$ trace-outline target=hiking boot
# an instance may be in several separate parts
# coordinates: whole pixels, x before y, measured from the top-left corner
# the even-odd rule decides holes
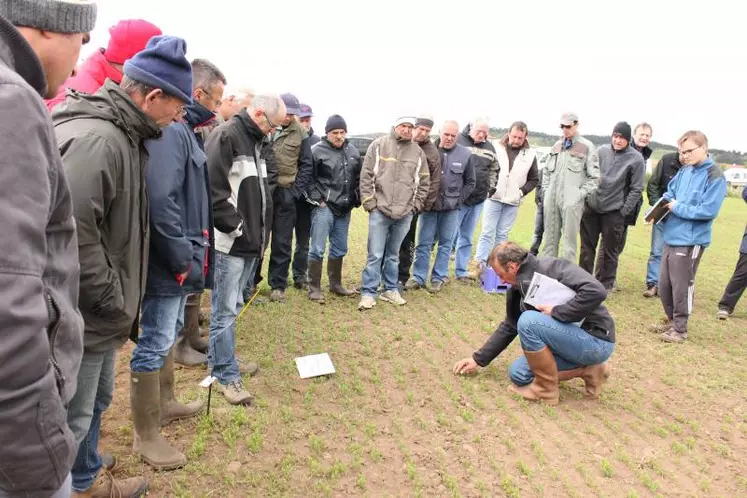
[[[407,281],[404,286],[404,289],[407,291],[417,290],[422,288],[423,287],[414,277],[410,277]]]
[[[103,469],[109,472],[113,472],[117,467],[119,463],[115,455],[108,453],[101,453],[100,458]]]
[[[294,281],[293,283],[293,287],[298,290],[308,290],[309,288],[309,284],[305,281]]]
[[[161,418],[160,371],[153,372],[131,372],[131,403],[133,427],[133,452],[139,456],[156,470],[173,470],[183,466],[187,463],[186,456],[171,446],[160,434]]]
[[[147,480],[143,477],[134,477],[120,480],[114,479],[110,472],[102,469],[97,475],[92,485],[88,490],[81,492],[72,491],[72,498],[84,497],[101,498],[119,497],[124,498],[139,498],[145,496],[148,489]]]
[[[405,305],[406,302],[401,296],[397,290],[388,290],[381,294],[380,297],[381,300],[387,302],[400,306]]]
[[[202,410],[203,406],[203,402],[199,400],[186,404],[179,403],[174,396],[174,354],[172,349],[164,360],[164,364],[159,375],[160,387],[160,425],[164,426],[174,421],[193,417],[199,414]]]
[[[659,337],[663,342],[680,344],[685,342],[687,338],[687,333],[683,333],[677,332],[672,326],[668,331],[663,333]]]
[[[438,293],[443,289],[444,285],[444,281],[440,280],[436,280],[431,282],[430,286],[427,290],[432,293]]]
[[[259,365],[254,362],[246,362],[242,360],[237,356],[235,357],[239,367],[239,371],[241,375],[248,375],[251,377],[255,376],[259,370]]]
[[[286,301],[285,295],[285,291],[281,289],[273,289],[270,296],[270,301],[273,302],[285,303]]]
[[[648,298],[653,298],[658,296],[658,287],[655,285],[652,285],[648,286],[647,290],[642,293],[643,297]]]
[[[477,282],[480,278],[485,265],[481,261],[472,259],[468,265],[468,269],[467,278]]]
[[[720,309],[717,312],[717,318],[720,320],[728,320],[729,317],[731,313],[728,310]]]
[[[308,287],[308,298],[313,301],[324,304],[324,295],[321,288],[321,281],[323,260],[308,260],[308,271],[310,279]]]
[[[564,381],[576,378],[582,378],[585,383],[585,398],[590,399],[597,399],[604,383],[609,378],[610,372],[609,366],[605,363],[598,364],[581,367],[575,369],[558,372],[558,381]]]
[[[346,297],[352,296],[358,294],[357,289],[347,289],[342,284],[342,276],[343,258],[328,258],[327,263],[327,269],[329,281],[329,288],[332,293],[339,296]]]
[[[373,308],[376,304],[376,300],[374,297],[370,296],[363,296],[360,301],[358,306],[358,310],[369,310]]]
[[[240,380],[236,380],[227,385],[217,382],[220,391],[226,398],[229,403],[233,405],[250,405],[252,401],[252,395],[244,389],[243,382]]]
[[[668,331],[672,326],[672,320],[668,318],[662,318],[659,323],[649,325],[649,331],[656,333],[664,333]]]
[[[524,353],[528,363],[535,377],[531,384],[524,386],[518,386],[512,383],[509,387],[509,391],[517,394],[530,401],[541,401],[551,405],[557,405],[559,401],[559,395],[558,382],[559,376],[555,359],[549,347],[546,346],[539,351],[534,352],[525,350]]]

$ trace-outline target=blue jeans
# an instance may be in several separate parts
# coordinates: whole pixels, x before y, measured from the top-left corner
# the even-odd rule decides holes
[[[483,209],[484,201],[474,206],[464,206],[459,209],[458,229],[455,236],[454,246],[456,251],[455,274],[457,278],[467,276],[467,269],[470,258],[472,255],[472,241],[475,229]]]
[[[84,352],[79,372],[77,378],[77,387],[76,392],[68,408],[68,424],[74,435],[79,446],[75,462],[71,471],[73,490],[81,492],[90,488],[102,465],[98,450],[98,443],[99,439],[102,413],[108,408],[112,400],[114,388],[115,364],[116,348],[103,352]]]
[[[459,215],[459,210],[455,209],[448,211],[434,211],[422,213],[419,217],[417,244],[413,268],[413,278],[421,285],[425,284],[430,264],[431,250],[436,240],[438,240],[438,249],[430,281],[443,281],[448,275],[448,268],[451,249],[456,232]]]
[[[650,254],[647,266],[646,285],[649,286],[656,286],[658,285],[662,255],[664,244],[663,232],[664,234],[664,226],[662,222],[658,224],[653,224],[652,229]]]
[[[537,311],[527,311],[522,313],[518,321],[517,329],[523,351],[538,352],[546,346],[550,348],[555,358],[559,371],[571,370],[582,366],[593,365],[605,362],[612,354],[615,344],[596,338],[575,324],[561,322]],[[511,364],[509,368],[509,376],[516,385],[526,385],[532,382],[534,375],[524,355]]]
[[[518,212],[519,207],[506,204],[496,200],[489,199],[485,203],[483,218],[482,229],[478,242],[474,259],[487,263],[488,257],[494,246],[502,242],[508,240],[508,234],[515,222]]]
[[[400,247],[410,227],[411,220],[413,215],[409,214],[399,220],[393,220],[376,209],[369,214],[368,251],[367,262],[362,274],[362,296],[376,297],[378,288],[381,282],[383,273],[384,287],[386,291],[393,290],[398,290],[397,284]],[[382,273],[382,259],[384,260]]]
[[[160,370],[163,366],[164,360],[175,342],[176,338],[184,323],[184,312],[187,296],[151,296],[145,295],[141,307],[141,332],[131,357],[131,372],[152,372]]]
[[[309,260],[322,261],[326,250],[327,238],[330,242],[329,259],[338,259],[342,258],[347,254],[348,248],[348,233],[351,216],[350,212],[342,216],[338,217],[334,215],[330,208],[326,207],[317,207],[312,211],[311,228],[311,241],[308,256]]]
[[[214,285],[212,293],[212,312],[209,335],[208,364],[211,373],[222,384],[227,385],[241,378],[235,352],[235,321],[243,306],[243,290],[254,277],[258,262],[258,258],[247,258],[231,256],[221,252],[216,252]]]

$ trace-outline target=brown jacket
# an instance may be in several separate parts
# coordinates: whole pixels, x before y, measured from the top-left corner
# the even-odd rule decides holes
[[[389,135],[377,138],[368,148],[361,173],[360,190],[362,204],[367,213],[377,209],[389,218],[400,219],[414,212],[422,212],[429,191],[430,175],[427,165],[427,157],[418,145],[410,140],[398,139],[392,130]]]
[[[425,201],[423,211],[430,211],[433,207],[439,196],[441,182],[443,174],[440,155],[436,146],[429,137],[423,142],[418,144],[426,156],[430,175],[430,181],[428,194]]]

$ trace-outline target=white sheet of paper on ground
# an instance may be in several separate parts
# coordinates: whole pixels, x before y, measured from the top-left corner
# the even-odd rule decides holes
[[[336,372],[328,353],[323,353],[321,354],[312,355],[296,358],[295,360],[299,374],[302,379],[332,374]]]
[[[207,376],[207,377],[202,380],[199,384],[200,387],[207,388],[217,380],[217,378],[210,375]]]

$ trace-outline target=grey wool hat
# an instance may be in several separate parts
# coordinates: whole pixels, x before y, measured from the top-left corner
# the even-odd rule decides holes
[[[86,33],[92,31],[95,25],[97,14],[97,6],[94,0],[0,0],[0,15],[16,26],[29,27],[57,33]]]

